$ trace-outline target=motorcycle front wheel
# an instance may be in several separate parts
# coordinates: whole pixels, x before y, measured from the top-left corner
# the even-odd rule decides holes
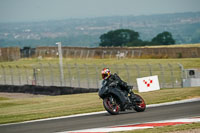
[[[111,96],[112,97],[107,97],[103,99],[103,103],[104,107],[110,114],[115,115],[119,114],[120,109],[120,105],[118,103],[116,98],[115,100],[115,98]]]
[[[135,111],[139,112],[143,112],[146,108],[146,104],[143,98],[137,94],[135,94],[136,98],[137,98],[135,107]]]

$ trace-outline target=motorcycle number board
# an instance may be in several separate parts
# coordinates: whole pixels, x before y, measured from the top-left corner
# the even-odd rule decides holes
[[[145,77],[141,78],[137,78],[138,91],[141,92],[145,92],[157,90],[160,90],[160,87],[158,77],[157,75],[153,76]]]

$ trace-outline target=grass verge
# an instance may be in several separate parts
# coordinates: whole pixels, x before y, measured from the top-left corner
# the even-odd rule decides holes
[[[111,59],[85,59],[75,58],[77,59],[69,58],[64,58],[63,60],[63,64],[76,64],[74,63],[81,65],[86,64],[91,65],[89,64],[94,64],[102,66],[103,63],[107,65],[120,64],[136,64],[140,66],[141,65],[145,65],[148,63],[152,65],[159,64],[165,65],[169,63],[171,64],[175,64],[179,63],[183,65],[185,69],[186,68],[199,68],[200,64],[200,58],[190,58],[172,59],[125,59],[119,60],[115,58]],[[41,59],[34,58],[31,58],[27,59],[21,59],[17,61],[5,62],[0,62],[0,65],[5,65],[5,66],[9,65],[14,66],[19,65],[17,66],[22,66],[22,64],[27,67],[35,65],[39,63],[46,64],[47,64],[50,62],[52,64],[58,64],[59,60],[58,58],[46,58],[39,60]]]
[[[0,124],[18,122],[30,120],[31,120],[54,117],[71,115],[74,114],[86,113],[90,112],[103,111],[104,109],[102,104],[102,100],[98,97],[97,93],[89,93],[87,94],[64,95],[60,96],[48,96],[33,98],[15,99],[0,98]],[[196,87],[194,88],[189,88],[167,89],[163,89],[158,91],[142,93],[137,93],[139,94],[144,98],[147,104],[151,104],[158,103],[167,102],[185,99],[196,97],[200,97],[200,87]]]

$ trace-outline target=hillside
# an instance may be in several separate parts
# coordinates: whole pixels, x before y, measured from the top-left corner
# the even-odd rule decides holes
[[[168,31],[171,32],[177,44],[196,43],[200,43],[200,12],[191,13],[162,14],[157,15],[141,16],[122,16],[100,17],[96,18],[74,19],[61,20],[53,21],[49,21],[26,23],[0,23],[0,47],[15,46],[29,46],[33,47],[40,46],[49,46],[55,45],[55,42],[61,41],[63,45],[68,46],[83,46],[94,47],[98,46],[99,42],[99,36],[102,34],[112,30],[124,28],[133,30],[139,32],[141,40],[150,40],[158,34],[164,31]]]

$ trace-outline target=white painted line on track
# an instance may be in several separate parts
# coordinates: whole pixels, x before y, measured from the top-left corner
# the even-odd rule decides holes
[[[21,122],[16,123],[0,124],[0,126],[5,126],[9,125],[22,124],[37,122],[46,121],[53,120],[64,119],[78,117],[85,116],[94,115],[107,113],[107,111],[102,111],[98,112],[94,112],[90,113],[79,114],[67,116],[56,117],[43,119],[34,120]],[[147,105],[147,108],[157,107],[162,106],[171,105],[185,103],[191,102],[200,101],[200,98],[194,98],[190,99],[182,100],[178,101],[170,102],[155,104]]]
[[[186,103],[198,101],[200,101],[200,96],[199,98],[195,98],[182,100],[170,102],[168,102],[156,104],[147,105],[147,108],[155,107],[164,106],[177,104]]]
[[[85,116],[93,115],[106,113],[106,111],[102,111],[100,112],[95,112],[89,113],[79,114],[67,116],[56,117],[43,119],[34,120],[21,122],[15,123],[5,124],[1,124],[0,126],[12,125],[17,124],[23,124],[37,122],[45,121],[54,120],[62,119],[71,118]]]

